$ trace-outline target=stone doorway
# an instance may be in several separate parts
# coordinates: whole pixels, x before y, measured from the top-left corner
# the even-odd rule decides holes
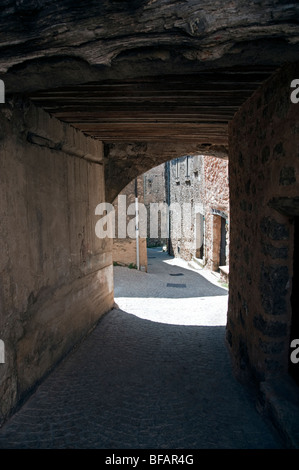
[[[221,217],[220,228],[220,246],[219,265],[221,266],[225,266],[226,264],[226,222],[225,218]]]
[[[215,271],[219,271],[219,266],[226,266],[227,258],[227,234],[226,225],[227,215],[223,211],[219,210],[212,209],[213,217],[213,265],[212,269]]]
[[[204,260],[204,231],[205,233],[204,224],[204,218],[203,214],[199,213],[196,213],[196,258],[203,260]]]

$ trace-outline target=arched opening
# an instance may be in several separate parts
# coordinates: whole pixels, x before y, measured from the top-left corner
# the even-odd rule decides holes
[[[230,297],[227,339],[237,371],[249,370],[258,382],[271,375],[278,376],[287,370],[290,320],[288,298],[290,263],[289,255],[273,236],[289,230],[289,223],[274,216],[268,205],[269,199],[277,194],[298,195],[297,135],[298,109],[290,101],[289,90],[291,81],[298,72],[298,66],[288,67],[266,82],[272,72],[286,60],[295,61],[298,56],[294,25],[297,12],[295,6],[263,10],[257,2],[251,9],[248,24],[240,29],[240,9],[236,8],[224,21],[221,11],[194,7],[189,16],[188,7],[178,19],[176,2],[170,3],[167,15],[161,22],[156,2],[136,2],[128,11],[121,5],[107,5],[99,12],[95,1],[89,12],[82,6],[72,11],[69,1],[61,2],[54,14],[49,2],[44,9],[34,3],[17,2],[16,8],[5,8],[2,20],[5,31],[17,29],[16,36],[4,43],[5,53],[1,59],[2,70],[8,70],[6,92],[19,95],[10,97],[1,115],[3,170],[0,176],[4,195],[0,213],[5,221],[1,238],[5,247],[1,266],[4,279],[0,299],[5,315],[1,319],[9,364],[3,370],[5,403],[1,407],[2,416],[6,417],[17,401],[41,379],[95,324],[101,315],[113,305],[112,266],[110,241],[97,240],[94,232],[96,203],[113,201],[122,189],[142,172],[160,163],[185,155],[184,187],[190,189],[190,155],[226,156],[230,147],[230,190],[233,207],[230,265]],[[199,208],[194,224],[194,258],[204,264],[209,258],[204,246],[210,239],[202,233],[208,226],[207,213]],[[214,270],[220,268],[228,256],[225,247],[224,217],[215,212],[212,234],[218,242],[214,252]],[[170,281],[168,288],[181,293],[186,283]],[[184,256],[186,244],[172,243],[178,255]],[[78,20],[81,27],[74,45],[71,32]],[[248,9],[243,3],[241,17],[247,18]],[[214,211],[225,211],[221,206],[213,204]],[[132,29],[136,24],[139,30],[135,36]],[[17,202],[11,212],[10,201]],[[31,106],[32,102],[46,113]],[[16,43],[21,47],[16,55]]]
[[[215,218],[220,220],[220,210],[215,212],[214,206],[226,208],[224,223],[225,240],[229,240],[228,227],[229,202],[228,197],[228,160],[203,155],[187,156],[173,159],[146,172],[127,185],[114,202],[116,226],[127,226],[127,236],[117,237],[113,240],[113,257],[115,269],[115,299],[120,308],[133,312],[142,317],[159,319],[157,312],[161,312],[161,318],[177,324],[212,325],[226,325],[227,310],[228,278],[224,279],[220,278],[219,267],[221,248],[220,233],[215,234]],[[132,227],[137,228],[135,197],[138,196],[139,212],[138,231],[129,231]],[[201,259],[198,259],[198,246],[200,242]],[[161,285],[165,285],[164,296],[161,291]],[[215,251],[218,257],[217,267],[215,261]],[[213,312],[213,297],[215,297],[215,308]],[[121,267],[130,267],[130,271]],[[142,270],[142,275],[135,271]],[[139,295],[136,293],[143,286]],[[214,195],[211,202],[210,194]]]

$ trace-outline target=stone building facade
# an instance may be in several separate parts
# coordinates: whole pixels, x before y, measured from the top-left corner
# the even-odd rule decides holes
[[[136,227],[136,209],[135,200],[137,195],[139,205],[144,203],[144,179],[142,174],[125,187],[114,201],[113,205],[115,212],[115,236],[113,239],[113,247],[112,254],[114,264],[118,264],[138,268],[143,271],[147,271],[147,240],[146,235],[141,231],[138,232],[138,243],[135,229]],[[119,233],[125,229],[126,233]],[[122,223],[122,229],[120,226]]]
[[[169,170],[170,192],[170,209],[177,203],[180,207],[181,224],[176,221],[174,211],[170,210],[170,237],[169,248],[170,254],[188,261],[195,259],[203,266],[215,271],[224,266],[228,266],[229,262],[229,198],[228,175],[228,160],[207,156],[199,155],[197,156],[186,156],[173,160],[168,164]]]
[[[150,229],[150,205],[153,203],[168,203],[169,193],[168,163],[164,163],[150,170],[143,175],[143,193],[144,203],[148,214],[147,221],[147,242],[149,247],[156,246],[160,246],[166,244],[168,240],[167,237],[161,237],[161,230],[158,230],[157,236],[151,236]]]
[[[211,157],[203,157],[204,167],[204,195],[205,239],[206,241],[205,246],[204,261],[209,269],[216,271],[221,267],[228,267],[229,263],[229,221],[230,217],[229,200],[228,169],[228,160]]]
[[[113,205],[115,212],[115,232],[116,236],[113,240],[113,262],[117,264],[133,267],[137,267],[137,251],[136,238],[132,237],[133,233],[128,234],[128,229],[125,237],[119,237],[118,225],[119,215],[119,203],[121,200],[122,210],[126,210],[126,227],[132,232],[134,221],[136,215],[135,206],[135,194],[137,194],[139,204],[144,205],[145,210],[144,215],[142,207],[139,207],[139,236],[138,240],[139,260],[139,268],[143,271],[147,271],[147,247],[167,245],[169,239],[161,237],[160,222],[160,212],[158,215],[158,226],[157,236],[151,236],[150,217],[150,208],[152,203],[167,203],[169,187],[168,181],[167,164],[164,163],[139,176],[125,187],[114,201]],[[143,217],[146,217],[146,221],[143,226]]]

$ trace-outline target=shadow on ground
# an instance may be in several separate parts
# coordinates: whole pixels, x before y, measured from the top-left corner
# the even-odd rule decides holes
[[[279,448],[281,444],[273,430],[256,411],[254,402],[248,393],[233,377],[224,337],[226,327],[196,327],[167,325],[140,319],[123,311],[114,309],[103,317],[96,328],[72,354],[63,361],[43,383],[23,407],[0,431],[0,448],[53,448],[146,449],[227,449]]]

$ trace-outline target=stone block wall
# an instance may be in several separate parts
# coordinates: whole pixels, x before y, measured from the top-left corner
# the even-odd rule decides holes
[[[202,214],[203,220],[204,245],[202,263],[209,269],[217,271],[220,263],[220,250],[221,216],[225,216],[227,222],[226,229],[226,264],[229,264],[229,198],[228,175],[228,159],[200,155],[180,158],[170,162],[170,203],[180,203],[182,214],[184,203],[191,203],[192,209],[191,226],[186,230],[186,225],[182,223],[181,235],[177,235],[173,217],[171,217],[170,237],[171,253],[188,261],[194,257],[199,258],[197,247],[197,223],[195,213]]]
[[[170,161],[170,205],[179,204],[181,208],[181,225],[175,221],[175,214],[170,213],[170,253],[176,257],[180,257],[188,261],[192,259],[196,252],[195,233],[195,204],[200,212],[204,214],[204,204],[203,206],[205,185],[204,180],[204,158],[201,154],[197,156],[186,156]],[[183,204],[191,204],[192,210],[191,225],[184,223],[184,219]]]
[[[219,253],[221,230],[221,217],[226,218],[226,265],[229,265],[229,215],[230,211],[229,196],[228,173],[228,160],[217,158],[212,156],[204,157],[204,178],[205,186],[203,203],[205,210],[205,251],[206,267],[214,271],[218,270],[220,264]]]
[[[1,244],[0,261],[0,337],[5,346],[5,363],[0,365],[0,424],[14,408],[51,369],[95,324],[102,315],[113,307],[112,243],[108,240],[99,240],[95,234],[96,217],[94,208],[104,200],[105,186],[102,159],[102,143],[92,140],[73,128],[56,120],[40,109],[21,101],[13,101],[0,108],[0,240]]]
[[[290,337],[290,327],[292,312],[290,297],[293,290],[299,289],[293,283],[294,217],[299,215],[297,200],[299,192],[299,104],[293,104],[290,98],[291,90],[290,85],[292,80],[299,77],[299,66],[294,64],[282,69],[268,80],[244,105],[235,116],[230,126],[230,143],[229,166],[231,217],[230,252],[230,288],[227,333],[227,339],[238,374],[243,375],[252,374],[259,380],[269,376],[287,374],[288,368]]]
[[[134,220],[136,216],[135,209],[135,179],[130,183],[121,191],[119,195],[125,197],[125,207],[124,205],[125,212],[124,216],[127,236],[122,238],[117,237],[119,233],[118,228],[119,207],[118,202],[118,196],[113,203],[115,211],[115,233],[116,237],[113,240],[113,262],[122,265],[131,266],[137,266],[137,253],[136,238],[132,238],[132,235],[136,232],[128,234],[129,225],[135,226]],[[139,268],[143,271],[147,271],[147,249],[146,234],[140,231],[139,235]],[[137,187],[138,203],[143,205],[144,199],[144,182],[143,175],[137,177]],[[127,212],[130,205],[133,205],[133,211],[128,216]],[[141,223],[138,224],[141,228]]]
[[[163,238],[161,235],[161,228],[159,226],[158,237],[150,237],[150,203],[168,203],[168,162],[155,167],[144,174],[143,176],[144,190],[143,188],[144,196],[144,203],[147,210],[148,217],[147,220],[147,234],[148,236],[147,243],[149,247],[154,246],[160,246],[168,242],[167,238]]]

